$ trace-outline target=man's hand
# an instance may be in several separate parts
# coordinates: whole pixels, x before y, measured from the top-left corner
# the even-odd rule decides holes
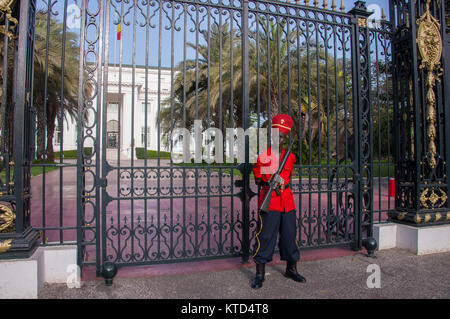
[[[260,178],[255,178],[255,184],[257,185],[261,185],[262,183],[262,179]],[[283,184],[283,182],[278,182],[278,187],[281,187]]]

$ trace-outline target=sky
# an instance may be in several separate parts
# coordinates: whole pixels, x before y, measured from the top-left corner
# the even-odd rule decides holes
[[[139,10],[136,10],[136,25],[134,31],[133,24],[134,10],[131,9],[133,0],[111,0],[111,9],[109,29],[109,63],[115,63],[143,65],[167,67],[175,66],[184,58],[184,37],[182,15],[178,14],[176,9],[174,15],[178,29],[172,33],[168,19],[164,17],[161,30],[161,37],[159,33],[159,12],[155,11],[155,1],[150,0],[150,21],[151,27],[143,27],[139,24],[145,24],[147,6],[143,5],[148,0],[137,0]],[[64,18],[64,7],[66,7],[66,14],[67,31],[80,34],[80,12],[81,0],[37,0],[37,9],[51,7],[51,15],[62,22]],[[380,19],[382,8],[388,17],[389,0],[374,1],[369,0],[365,2],[369,11],[375,12],[371,18]],[[95,39],[98,28],[91,24],[87,29],[86,38]],[[120,19],[120,11],[124,17],[121,23],[121,41],[116,40],[117,23]],[[187,29],[191,30],[195,25],[190,21],[196,20],[195,12],[191,12],[191,20],[187,18]],[[187,42],[196,43],[195,32],[187,31]],[[222,22],[231,20],[235,21],[241,19],[235,15],[233,19],[229,13],[223,16]],[[354,0],[344,0],[347,12],[354,6]],[[92,13],[97,11],[96,1],[89,1],[89,9]],[[194,49],[186,47],[186,57],[191,58],[195,56]],[[171,9],[165,8],[167,17],[171,18]],[[200,24],[204,27],[208,22],[205,18]],[[341,0],[336,0],[339,9]],[[216,3],[220,0],[210,0]],[[322,7],[323,0],[319,0]],[[329,7],[332,1],[328,0]],[[314,0],[309,0],[311,5]],[[199,44],[202,40],[200,36]]]

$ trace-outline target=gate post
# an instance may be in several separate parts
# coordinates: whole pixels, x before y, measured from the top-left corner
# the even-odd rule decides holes
[[[82,1],[81,14],[80,57],[79,65],[77,126],[78,130],[77,145],[77,263],[83,271],[83,265],[95,264],[97,277],[101,276],[100,235],[100,194],[101,188],[106,186],[105,181],[101,178],[100,163],[100,152],[101,134],[100,130],[102,103],[102,88],[104,20],[104,11],[105,1],[98,1],[98,10],[90,10],[88,1]],[[87,260],[87,251],[88,247],[95,247],[95,261]],[[85,115],[94,109],[94,124],[91,125],[84,120]],[[86,202],[92,207],[93,215],[88,217],[85,213]],[[95,89],[91,95],[85,94],[85,88],[90,85]],[[89,140],[92,144],[93,152],[89,154],[85,152],[85,147],[88,146]],[[89,55],[95,56],[95,63],[88,65]]]
[[[416,226],[437,225],[450,222],[449,199],[450,168],[447,162],[450,157],[450,127],[445,119],[450,116],[450,90],[448,84],[450,80],[449,56],[450,42],[445,20],[446,0],[423,0],[417,1],[397,0],[390,3],[390,15],[394,26],[393,49],[394,72],[393,76],[394,90],[394,109],[396,157],[396,182],[395,211],[390,212],[389,216],[392,221]]]
[[[363,243],[363,228],[367,230],[367,236],[372,238],[373,230],[373,205],[372,200],[373,196],[372,157],[372,128],[370,91],[370,42],[368,24],[368,17],[373,13],[366,10],[366,5],[364,1],[356,1],[354,7],[349,13],[353,15],[353,36],[352,51],[354,57],[352,61],[353,77],[353,100],[354,114],[355,158],[354,163],[355,175],[354,174],[355,183],[355,241],[354,250],[361,250]]]
[[[15,3],[15,7],[8,8],[14,13],[18,11],[18,34],[17,47],[15,44],[15,56],[12,99],[14,116],[13,145],[9,145],[10,150],[6,150],[2,144],[2,164],[14,167],[13,180],[6,185],[1,185],[0,201],[11,203],[11,208],[0,204],[0,217],[3,222],[0,231],[0,259],[27,258],[31,256],[37,247],[39,235],[36,230],[32,229],[30,219],[30,192],[31,174],[30,169],[33,144],[31,145],[32,137],[31,120],[32,114],[33,61],[34,47],[34,28],[36,7],[35,0],[26,1],[22,0]],[[9,71],[6,68],[3,72],[3,80],[5,81]],[[12,20],[3,13],[5,19]],[[5,134],[3,126],[1,135]],[[5,170],[9,176],[10,170]],[[10,181],[7,176],[5,181]],[[5,103],[2,107],[7,108]],[[6,28],[5,34],[9,32]],[[7,48],[4,53],[6,56]]]
[[[250,253],[250,190],[250,175],[251,171],[250,167],[249,144],[249,136],[245,134],[245,163],[241,170],[243,177],[242,176],[243,184],[243,194],[242,198],[243,220],[242,247],[242,262],[245,263],[249,261]],[[248,35],[248,0],[243,0],[242,5],[243,5],[242,22],[242,81],[243,123],[242,123],[244,131],[248,129],[250,124],[249,121],[249,65],[248,48],[249,44]]]

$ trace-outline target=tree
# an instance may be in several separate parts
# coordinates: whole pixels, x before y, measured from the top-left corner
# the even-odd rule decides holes
[[[236,111],[239,107],[241,99],[241,65],[242,61],[241,44],[241,38],[237,37],[237,30],[230,30],[229,25],[225,24],[220,27],[214,23],[209,32],[201,30],[201,34],[206,44],[186,43],[197,52],[197,59],[182,61],[176,68],[176,75],[173,88],[174,96],[164,101],[166,107],[160,111],[160,121],[165,141],[169,138],[174,128],[183,127],[191,131],[196,119],[202,120],[203,127],[222,127],[224,131],[226,127],[230,127],[231,123],[242,123],[242,113]]]
[[[78,100],[78,78],[79,54],[78,35],[73,32],[66,31],[65,36],[65,43],[63,43],[63,35],[64,25],[40,10],[36,13],[35,36],[33,101],[37,111],[37,159],[43,159],[46,157],[48,161],[54,162],[53,140],[57,117],[58,119],[58,125],[62,127],[63,121],[67,121],[69,116],[72,120],[77,118]],[[62,54],[64,54],[64,65],[62,65]],[[49,45],[47,50],[47,39]],[[61,107],[62,109],[62,119],[61,116]],[[47,77],[47,81],[43,80]],[[65,47],[63,51],[63,44]]]
[[[349,84],[344,77],[343,68],[347,68],[342,59],[333,56],[334,51],[330,45],[331,40],[318,25],[307,24],[300,20],[288,24],[285,19],[266,18],[263,14],[258,20],[256,30],[251,31],[251,43],[249,51],[250,63],[250,94],[253,99],[253,111],[257,112],[257,102],[266,122],[262,125],[267,126],[268,118],[272,118],[280,112],[291,114],[294,120],[293,136],[299,136],[304,145],[301,152],[303,157],[309,157],[310,152],[313,162],[322,153],[330,151],[332,156],[336,156],[337,140],[343,135],[344,119],[335,115],[344,113],[339,108],[344,105],[345,95],[348,99]],[[293,150],[299,157],[300,151],[296,143]],[[323,141],[329,144],[323,148]],[[259,98],[258,102],[255,97]]]
[[[295,120],[293,135],[300,135],[306,145],[301,154],[312,153],[315,160],[320,154],[319,138],[338,145],[338,135],[342,137],[345,118],[343,108],[345,97],[350,106],[348,76],[344,80],[342,69],[347,68],[346,62],[341,58],[335,57],[320,44],[319,40],[312,41],[300,27],[294,29],[284,19],[266,18],[262,16],[250,27],[248,47],[249,67],[250,116],[253,121],[260,119],[262,127],[268,126],[268,120],[280,112],[290,113]],[[219,30],[218,26],[213,24],[210,29],[210,33],[201,32],[204,44],[187,44],[197,52],[198,58],[184,61],[178,65],[174,86],[174,97],[165,100],[166,108],[160,113],[163,133],[168,137],[175,127],[192,128],[195,119],[201,119],[204,127],[213,126],[222,128],[224,135],[226,126],[233,118],[236,127],[242,124],[242,39],[237,34],[237,30],[229,30],[229,26],[225,25]],[[336,146],[329,146],[330,151],[336,156]],[[298,132],[298,119],[301,123],[302,132]],[[302,41],[308,42],[307,46],[301,44]],[[316,28],[317,38],[321,36]],[[294,151],[300,152],[297,146]],[[309,33],[314,34],[310,29]]]

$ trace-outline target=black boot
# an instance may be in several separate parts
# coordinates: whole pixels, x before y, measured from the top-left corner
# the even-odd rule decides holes
[[[251,287],[254,289],[258,289],[262,287],[264,281],[265,273],[265,264],[256,264],[256,275],[252,283]]]
[[[304,283],[306,282],[306,279],[298,273],[297,269],[297,265],[296,263],[288,262],[287,265],[286,270],[285,277],[290,278],[297,282]]]

